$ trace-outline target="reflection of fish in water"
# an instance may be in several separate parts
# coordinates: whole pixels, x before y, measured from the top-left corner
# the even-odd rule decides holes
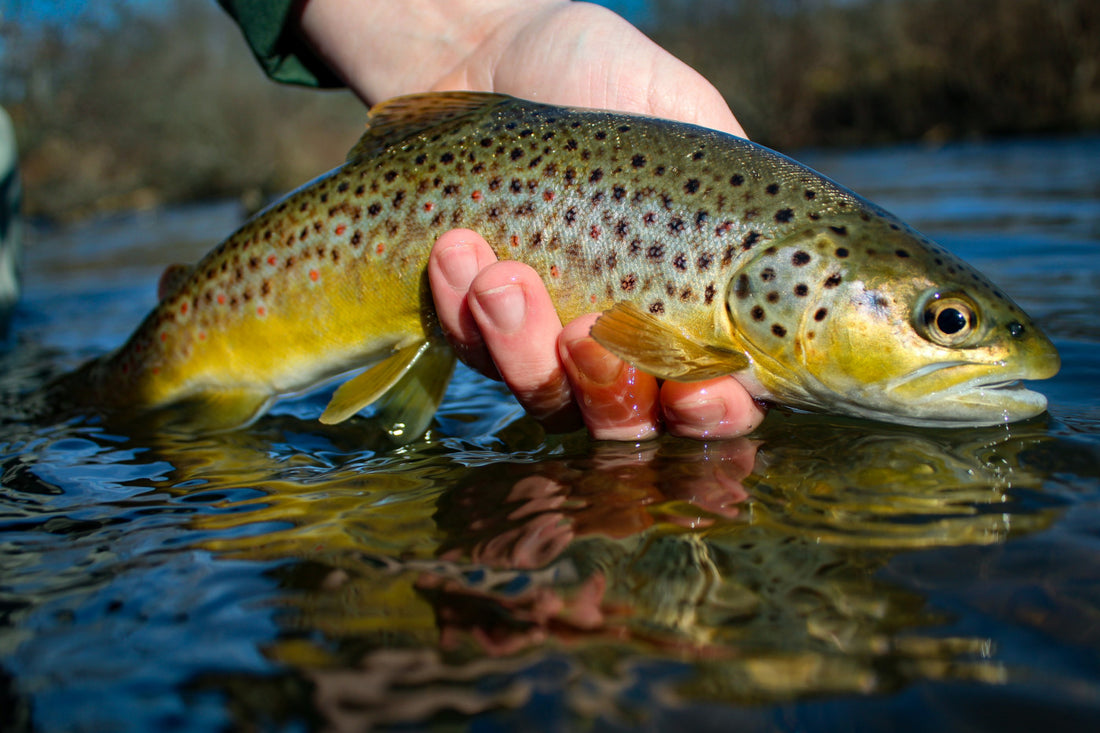
[[[67,382],[69,397],[109,409],[182,405],[174,417],[195,428],[226,428],[250,422],[274,400],[375,362],[376,366],[340,386],[321,420],[338,422],[381,398],[381,413],[406,439],[423,433],[440,400],[454,359],[431,315],[423,273],[434,238],[456,225],[477,229],[496,245],[499,256],[527,261],[543,278],[564,321],[594,309],[606,311],[591,332],[598,342],[651,375],[685,381],[735,374],[756,396],[795,406],[912,424],[978,425],[1032,417],[1045,409],[1044,398],[1019,386],[1015,380],[1048,378],[1060,364],[1053,346],[1018,308],[980,274],[878,208],[794,161],[739,138],[690,125],[606,112],[560,108],[490,94],[448,93],[398,98],[373,109],[368,130],[343,165],[255,217],[192,268],[170,268],[162,282],[161,301],[123,348],[86,366]]]

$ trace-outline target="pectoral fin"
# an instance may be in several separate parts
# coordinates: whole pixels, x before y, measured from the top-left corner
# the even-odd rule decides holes
[[[448,346],[427,341],[421,341],[400,349],[388,358],[340,386],[320,418],[321,423],[333,424],[343,421],[369,405],[380,400],[377,416],[388,428],[395,440],[402,443],[414,440],[425,432],[441,401],[455,363],[455,356]]]
[[[659,378],[677,381],[698,381],[732,374],[748,367],[750,363],[744,354],[714,345],[701,343],[667,323],[641,311],[629,303],[618,303],[600,316],[591,329],[592,337],[611,352],[642,370]]]

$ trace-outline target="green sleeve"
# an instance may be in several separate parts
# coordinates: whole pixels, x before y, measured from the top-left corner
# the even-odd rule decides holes
[[[315,55],[305,42],[294,30],[291,15],[297,12],[297,0],[217,0],[220,4],[237,23],[254,55],[270,78],[279,82],[316,87],[341,87],[344,83]]]

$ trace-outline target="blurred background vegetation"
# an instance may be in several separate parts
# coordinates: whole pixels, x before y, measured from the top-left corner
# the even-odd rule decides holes
[[[104,0],[96,13],[27,23],[25,12],[0,12],[0,101],[13,117],[19,139],[28,214],[67,221],[103,210],[146,207],[188,200],[237,197],[255,201],[293,187],[340,162],[361,131],[366,111],[347,93],[297,89],[274,84],[261,75],[234,26],[212,0],[172,0],[149,4]],[[962,137],[1078,133],[1100,129],[1100,3],[1096,0],[654,0],[637,4],[637,21],[654,39],[707,76],[722,91],[753,139],[785,151],[804,146],[873,144],[914,139],[936,142]],[[17,11],[20,0],[0,0]]]

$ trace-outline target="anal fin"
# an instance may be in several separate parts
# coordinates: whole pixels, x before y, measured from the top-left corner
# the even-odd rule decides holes
[[[620,302],[602,314],[591,328],[591,336],[599,343],[617,356],[656,377],[676,381],[698,381],[729,375],[749,367],[748,358],[742,353],[711,344],[700,343],[683,332],[628,303]]]

